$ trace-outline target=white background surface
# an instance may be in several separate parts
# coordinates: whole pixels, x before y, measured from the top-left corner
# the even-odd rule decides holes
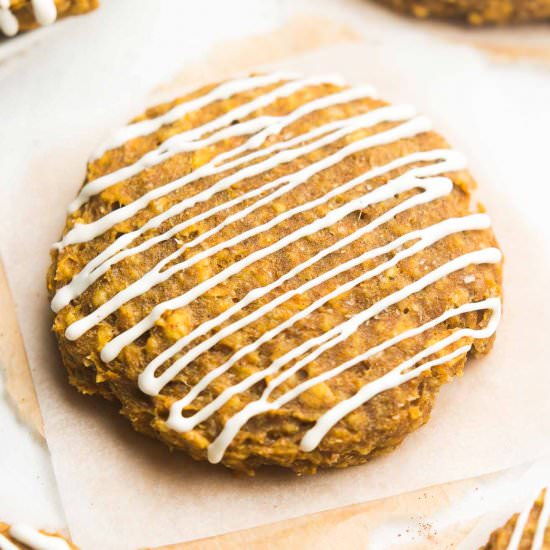
[[[433,28],[394,16],[360,1],[343,0],[302,2],[267,0],[258,1],[104,0],[100,11],[67,21],[0,46],[0,219],[4,219],[2,208],[18,208],[12,201],[34,164],[51,153],[52,116],[58,131],[55,141],[71,149],[73,135],[84,136],[77,149],[92,152],[99,138],[141,110],[151,89],[185,68],[186,64],[202,57],[213,43],[275,28],[296,12],[306,10],[337,16],[355,25],[375,49],[392,43],[403,71],[409,71],[410,78],[425,83],[425,89],[413,85],[394,98],[422,105],[451,140],[467,152],[477,180],[501,181],[524,219],[535,231],[546,236],[541,254],[548,258],[550,243],[547,214],[550,176],[540,169],[550,157],[550,66],[539,63],[490,61],[486,56],[468,48],[449,48],[428,32]],[[46,451],[14,418],[9,404],[0,398],[0,520],[23,521],[37,525],[57,527],[65,525]],[[18,231],[32,231],[32,224],[22,218],[16,228],[0,225],[0,252],[7,257],[18,244]],[[86,157],[72,154],[64,171],[69,181],[79,182],[83,176]],[[502,127],[502,132],[487,145],[484,136],[487,125]],[[43,281],[27,280],[14,282],[31,290]],[[432,65],[442,66],[442,58],[448,58],[447,70],[433,73]],[[85,102],[89,107],[86,117],[74,116]],[[448,112],[448,93],[456,101],[456,111]],[[55,184],[45,172],[43,183],[54,190]],[[424,57],[427,41],[433,44],[430,59]],[[460,70],[456,70],[451,55],[460,55]],[[56,150],[57,162],[64,165],[63,151]],[[533,40],[542,33],[539,26],[529,35]],[[463,116],[472,123],[465,134]],[[483,35],[493,39],[496,32],[486,31]],[[446,27],[437,24],[436,32],[444,32]],[[453,36],[465,32],[452,28]]]

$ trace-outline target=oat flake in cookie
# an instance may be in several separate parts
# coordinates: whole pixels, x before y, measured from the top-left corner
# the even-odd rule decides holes
[[[72,204],[62,239],[55,245],[48,283],[55,319],[53,327],[71,383],[82,392],[116,400],[134,428],[194,457],[250,473],[268,463],[304,472],[360,464],[397,446],[407,434],[427,421],[440,385],[462,374],[467,357],[489,353],[500,315],[501,256],[487,215],[470,207],[475,182],[465,169],[465,158],[431,130],[431,122],[408,105],[387,105],[370,86],[349,87],[336,75],[306,77],[280,73],[240,78],[200,89],[169,104],[156,106],[112,136],[90,160],[85,184]]]

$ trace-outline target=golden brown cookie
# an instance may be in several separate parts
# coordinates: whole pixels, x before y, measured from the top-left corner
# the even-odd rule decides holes
[[[262,464],[281,465],[301,473],[362,463],[397,446],[406,435],[427,421],[440,385],[462,375],[466,358],[489,352],[500,315],[501,258],[487,215],[470,204],[475,183],[466,170],[463,156],[451,148],[412,107],[383,103],[369,86],[349,87],[337,76],[299,78],[288,74],[269,74],[242,78],[202,88],[172,102],[153,108],[114,135],[89,162],[85,185],[72,205],[62,240],[56,245],[47,283],[55,316],[53,327],[71,383],[84,393],[116,400],[134,428],[192,456],[251,473]]]
[[[550,502],[546,503],[547,497],[547,490],[545,488],[534,502],[529,502],[527,508],[521,513],[516,514],[501,527],[497,529],[492,533],[488,542],[479,550],[505,550],[509,549],[514,550],[550,550]]]
[[[56,19],[72,15],[78,15],[86,13],[98,7],[100,0],[0,0],[0,32],[7,36],[12,36],[16,34],[20,31],[25,31],[53,23]]]
[[[50,548],[53,550],[78,550],[78,547],[60,534],[44,530],[38,530],[26,525],[18,524],[10,526],[9,524],[0,522],[0,548],[8,550],[16,549],[21,550],[45,550]]]
[[[472,25],[483,25],[515,23],[533,21],[550,20],[550,0],[378,0],[399,12],[411,14],[419,18],[438,18],[462,20]]]

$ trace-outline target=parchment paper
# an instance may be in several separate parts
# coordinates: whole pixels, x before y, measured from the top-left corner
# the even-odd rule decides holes
[[[550,405],[546,397],[550,379],[546,358],[545,338],[549,324],[547,283],[550,272],[546,259],[547,245],[509,205],[519,184],[529,193],[532,177],[544,168],[543,156],[536,165],[538,142],[517,141],[517,156],[505,155],[508,141],[523,133],[526,118],[535,125],[548,123],[544,110],[534,119],[537,103],[549,95],[541,88],[519,117],[510,116],[510,100],[519,109],[517,97],[498,102],[500,98],[487,95],[476,81],[482,67],[471,51],[458,48],[451,67],[443,51],[433,52],[433,44],[417,40],[404,51],[379,44],[355,45],[329,49],[283,64],[309,72],[340,71],[352,81],[372,81],[387,98],[414,102],[432,117],[443,132],[473,159],[472,163],[507,259],[505,315],[494,350],[490,357],[469,365],[465,376],[443,389],[429,425],[410,436],[396,452],[365,466],[300,478],[286,472],[264,471],[254,479],[238,477],[218,467],[193,462],[133,432],[114,407],[102,401],[79,396],[68,384],[49,332],[50,317],[42,284],[48,261],[46,250],[60,231],[66,205],[77,190],[78,182],[66,175],[82,172],[78,165],[89,151],[94,131],[99,142],[99,129],[92,127],[80,135],[56,134],[52,125],[51,155],[31,159],[26,184],[17,195],[11,221],[15,225],[32,219],[31,230],[18,233],[17,245],[8,246],[4,252],[22,323],[60,491],[73,537],[85,549],[128,549],[172,543],[248,527],[398,493],[451,480],[478,475],[517,464],[549,451]],[[430,64],[419,62],[431,49]],[[506,112],[506,137],[501,129]]]
[[[5,386],[6,398],[10,400],[20,420],[28,425],[40,437],[44,436],[43,424],[22,338],[16,316],[15,307],[2,263],[0,261],[0,316],[1,320],[0,339],[0,369],[3,369],[3,374],[5,378]]]
[[[515,513],[523,509],[550,479],[550,458],[480,477],[443,484],[388,498],[340,508],[245,530],[163,547],[159,550],[239,550],[243,548],[250,550],[301,550],[305,548],[328,549],[341,548],[363,550],[427,550],[444,549],[471,550],[484,546],[493,530],[502,525]]]

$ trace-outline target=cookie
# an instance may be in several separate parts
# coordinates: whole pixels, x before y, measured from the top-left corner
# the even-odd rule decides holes
[[[546,20],[550,19],[550,0],[379,0],[384,4],[401,13],[407,13],[420,18],[437,18],[461,20],[474,26],[487,25],[500,25],[504,24]]]
[[[550,550],[550,500],[548,496],[548,488],[542,490],[534,502],[530,501],[521,513],[515,515],[503,526],[497,529],[492,533],[488,542],[479,550]]]
[[[98,0],[0,0],[0,32],[7,36],[14,36],[20,31],[27,31],[42,26],[52,24],[58,18],[73,15],[77,15],[86,13],[94,9],[98,6]]]
[[[338,76],[299,77],[291,73],[253,75],[202,88],[172,102],[154,107],[112,136],[89,162],[85,184],[72,204],[62,239],[54,247],[47,283],[55,316],[53,328],[70,382],[85,394],[98,394],[117,403],[134,428],[194,457],[253,474],[260,465],[280,465],[301,473],[362,463],[397,446],[407,434],[426,423],[440,386],[462,374],[466,358],[489,352],[500,316],[501,256],[487,216],[471,199],[476,184],[465,168],[465,159],[432,130],[430,121],[407,105],[390,105],[378,98],[371,86],[349,86]]]

